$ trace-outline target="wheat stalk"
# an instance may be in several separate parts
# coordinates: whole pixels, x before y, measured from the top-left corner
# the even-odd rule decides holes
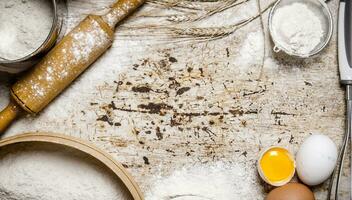
[[[244,0],[240,1],[236,0],[234,1],[229,1],[224,3],[220,5],[215,8],[209,9],[203,9],[206,10],[206,11],[200,14],[195,14],[177,15],[173,15],[168,17],[167,20],[170,21],[178,23],[185,22],[192,22],[201,20],[216,14],[228,9],[238,6],[244,3],[250,1],[248,0]]]
[[[260,20],[262,32],[263,38],[263,56],[261,64],[259,73],[258,80],[261,80],[263,75],[264,66],[266,55],[266,37],[264,24],[263,19],[262,13],[260,13]],[[261,5],[260,0],[257,0],[257,5],[259,12],[261,9]],[[259,84],[259,82],[257,86],[258,88]]]
[[[146,2],[155,6],[160,6],[163,8],[170,8],[187,14],[180,15],[176,15],[166,16],[168,21],[176,22],[176,23],[192,21],[197,21],[205,18],[233,7],[241,4],[249,0],[246,0],[238,2],[240,0],[209,0],[187,1],[188,0],[182,1],[158,0],[149,0]],[[142,15],[146,17],[151,17],[147,14]],[[214,2],[218,4],[217,6],[213,4]],[[208,3],[205,5],[202,3]]]
[[[203,10],[204,7],[201,5],[193,2],[183,3],[183,1],[171,1],[149,0],[146,2],[155,6],[159,6],[166,7],[168,8],[173,7],[173,9],[177,10],[177,8],[180,8],[182,12],[182,9],[193,10]]]
[[[171,32],[176,35],[184,36],[203,37],[215,37],[224,36],[230,34],[236,30],[238,28],[245,24],[249,20],[244,20],[237,24],[228,26],[216,27],[196,28],[170,28]]]
[[[185,37],[185,36],[198,38],[218,39],[229,35],[236,31],[239,28],[244,26],[248,24],[259,17],[271,7],[272,7],[273,3],[271,3],[271,4],[262,11],[261,11],[256,15],[246,20],[244,20],[240,22],[233,25],[217,27],[194,28],[193,27],[189,28],[176,28],[174,27],[170,28],[170,29],[173,34],[173,35],[178,36]]]
[[[270,3],[265,9],[261,11],[256,15],[232,25],[216,27],[206,27],[202,28],[196,27],[185,27],[187,28],[179,27],[170,27],[170,25],[158,26],[142,26],[128,27],[122,26],[121,28],[124,30],[145,30],[149,32],[149,35],[146,33],[140,34],[140,36],[155,36],[155,35],[168,37],[169,36],[175,38],[186,40],[193,40],[204,41],[220,39],[226,36],[233,34],[237,30],[242,27],[250,23],[260,17],[270,8],[272,7],[275,2]],[[126,34],[126,36],[131,36],[131,34]],[[156,29],[159,32],[155,33]]]

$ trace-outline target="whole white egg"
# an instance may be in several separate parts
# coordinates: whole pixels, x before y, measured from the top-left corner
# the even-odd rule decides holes
[[[311,135],[304,141],[296,155],[296,170],[299,177],[301,181],[308,185],[312,186],[317,185],[322,183],[329,178],[333,171],[336,166],[338,154],[337,148],[334,142],[328,137],[324,135]]]

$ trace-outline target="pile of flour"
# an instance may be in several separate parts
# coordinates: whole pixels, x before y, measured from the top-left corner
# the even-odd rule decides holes
[[[26,56],[32,53],[41,46],[41,45],[46,39],[50,32],[52,26],[54,15],[51,0],[4,0],[0,2],[0,58],[4,58],[10,60],[15,60]]]
[[[314,50],[321,41],[324,35],[322,23],[318,15],[310,8],[306,4],[297,2],[282,7],[277,9],[272,19],[273,35],[277,40],[284,48],[303,55],[309,54],[313,50]]]
[[[213,164],[201,164],[183,168],[174,172],[170,175],[165,177],[161,176],[155,178],[154,183],[150,189],[146,194],[145,199],[148,200],[223,200],[240,200],[244,199],[257,200],[263,200],[260,183],[257,180],[257,173],[255,167],[248,165],[243,165],[234,163],[228,164],[221,162]]]
[[[5,149],[1,149],[0,156],[0,172],[1,176],[0,185],[0,200],[84,200],[133,200],[125,187],[120,180],[100,163],[81,153],[63,148],[57,148],[44,144],[36,144],[32,147],[18,145]]]

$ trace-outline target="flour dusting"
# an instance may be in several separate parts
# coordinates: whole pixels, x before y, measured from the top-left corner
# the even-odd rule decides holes
[[[52,27],[53,17],[52,1],[44,0],[5,0],[0,2],[0,57],[10,60],[22,58],[32,53],[41,46],[41,45],[46,39]]]
[[[240,49],[238,57],[236,59],[236,63],[239,67],[241,69],[247,69],[247,68],[252,66],[256,66],[262,62],[264,54],[264,42],[263,33],[260,31],[256,31],[248,34],[247,38],[244,41]]]
[[[40,73],[32,73],[33,78],[21,81],[23,82],[27,81],[27,84],[23,84],[17,89],[23,91],[30,98],[35,97],[39,101],[43,102],[46,99],[51,98],[53,93],[58,93],[62,90],[58,88],[66,85],[74,80],[89,64],[93,62],[96,56],[110,46],[111,42],[110,37],[99,24],[98,21],[87,19],[81,23],[84,23],[83,27],[77,27],[66,36],[71,42],[65,42],[65,40],[58,44],[61,45],[59,50],[54,49],[51,53],[56,55],[56,57],[49,56],[44,58],[40,66]],[[58,54],[61,59],[56,59]]]
[[[78,27],[78,30],[73,32],[71,36],[74,40],[73,39],[72,47],[69,49],[63,49],[62,52],[64,55],[72,53],[73,55],[72,64],[76,64],[83,61],[89,61],[87,60],[93,56],[91,55],[94,51],[95,50],[104,46],[110,41],[109,38],[108,34],[104,31],[96,21],[92,21],[91,28],[87,31],[81,31]]]
[[[173,172],[170,176],[166,177],[161,176],[156,178],[155,183],[150,190],[146,194],[146,200],[168,200],[172,199],[179,200],[214,200],[245,199],[258,200],[263,198],[261,195],[261,187],[258,182],[256,172],[254,167],[246,166],[233,163],[229,164],[219,162],[212,165],[196,165],[188,168],[184,168],[180,170]]]
[[[316,48],[319,44],[324,36],[324,32],[321,20],[320,20],[318,15],[310,8],[306,4],[302,3],[291,3],[293,4],[286,5],[278,9],[273,16],[272,23],[273,31],[273,35],[282,46],[286,49],[303,55],[308,54]]]

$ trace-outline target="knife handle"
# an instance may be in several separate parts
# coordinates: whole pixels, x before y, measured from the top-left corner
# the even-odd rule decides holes
[[[340,75],[340,79],[342,84],[352,84],[352,64],[351,66],[352,58],[352,26],[350,17],[352,11],[351,2],[342,0],[340,2],[339,14],[338,25],[338,56]]]

